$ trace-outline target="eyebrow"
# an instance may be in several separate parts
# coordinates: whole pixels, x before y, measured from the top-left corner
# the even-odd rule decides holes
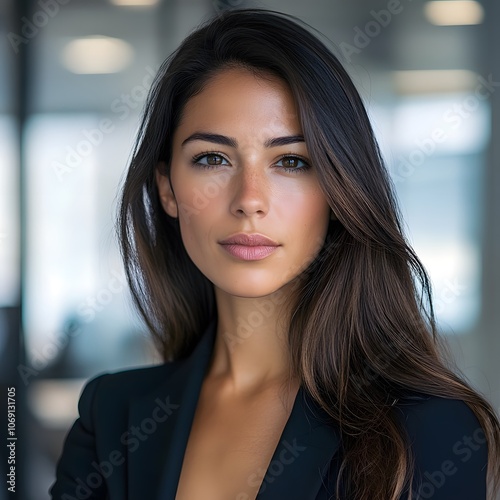
[[[202,132],[195,132],[183,141],[181,147],[184,147],[187,143],[199,140],[205,141],[227,146],[234,148],[238,148],[238,143],[235,138],[217,134]],[[303,135],[293,135],[289,136],[285,136],[268,139],[264,142],[264,146],[267,148],[282,146],[300,142],[305,142]]]

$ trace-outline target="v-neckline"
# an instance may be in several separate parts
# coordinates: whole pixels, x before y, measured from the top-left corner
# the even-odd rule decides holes
[[[249,486],[254,490],[256,495],[260,497],[258,493],[266,488],[266,476],[276,454],[276,450],[283,441],[285,430],[290,420],[292,413],[297,411],[297,407],[301,394],[302,388],[300,385],[293,388],[293,393],[289,394],[286,407],[280,410],[287,412],[281,416],[281,423],[276,428],[276,434],[274,434],[277,444],[273,444],[272,453],[266,461],[258,465],[255,465],[243,474],[236,474],[243,480],[237,493],[234,494],[234,498],[241,497],[255,498],[254,494],[247,490]],[[189,461],[187,476],[183,478],[183,473],[185,473],[186,461],[186,454],[193,443],[190,441],[193,436],[193,432],[196,432],[196,438],[194,446],[195,453],[203,452],[203,450],[207,451],[203,444],[196,443],[196,440],[201,438],[199,434],[200,430],[199,425],[202,425],[199,419],[205,422],[212,417],[205,412],[210,411],[205,408],[198,415],[200,401],[204,400],[204,398],[212,399],[214,392],[213,388],[209,390],[208,394],[203,392],[207,389],[203,384],[207,381],[203,379],[200,391],[187,438],[185,452],[182,458],[182,462],[177,483],[178,488],[182,484],[186,487],[189,492],[188,494],[185,489],[182,497],[178,497],[178,491],[176,491],[176,500],[188,498],[194,498],[193,493],[189,487],[189,482],[193,477],[193,464],[195,471],[200,465],[200,461],[195,458],[194,463]],[[266,471],[259,483],[256,490],[257,482],[260,478],[262,471]],[[272,451],[268,446],[266,449],[266,454]],[[238,441],[237,437],[232,443],[233,444]],[[215,433],[220,432],[218,429],[214,429]],[[291,460],[289,456],[285,461]],[[248,419],[248,412],[245,411],[246,415]],[[226,427],[226,433],[230,431]],[[236,437],[233,432],[233,439]],[[261,444],[265,447],[266,443]],[[246,483],[243,481],[246,477]],[[223,415],[225,410],[222,410]],[[269,425],[272,425],[268,420]],[[202,434],[207,431],[202,431]],[[202,441],[205,438],[201,437]],[[212,441],[212,446],[215,444]],[[199,475],[195,474],[196,478]],[[221,418],[227,418],[227,416]],[[214,449],[210,447],[208,449]],[[277,434],[279,430],[279,435]]]
[[[180,477],[182,463],[201,390],[201,386],[212,353],[217,319],[213,319],[193,351],[188,357],[165,366],[165,379],[153,389],[131,403],[129,411],[129,426],[139,426],[160,407],[170,405],[172,409],[164,422],[159,423],[155,435],[141,443],[138,448],[129,449],[127,469],[131,500],[143,498],[146,490],[150,492],[149,498],[157,500],[174,499]],[[333,425],[327,414],[319,407],[301,385],[298,390],[290,413],[261,485],[257,500],[280,500],[284,498],[316,499],[318,492],[324,485],[324,480],[332,458],[338,451],[340,440],[337,426]],[[145,484],[144,477],[148,478],[149,483]]]

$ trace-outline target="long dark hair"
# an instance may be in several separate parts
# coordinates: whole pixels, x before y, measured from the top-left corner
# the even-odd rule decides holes
[[[313,262],[303,271],[289,300],[288,336],[292,372],[339,426],[344,444],[340,476],[351,500],[396,500],[412,483],[412,459],[391,405],[408,390],[465,401],[480,421],[489,443],[489,478],[492,493],[500,480],[500,426],[491,405],[445,364],[435,326],[429,281],[425,269],[404,238],[396,201],[364,105],[347,72],[329,48],[313,33],[312,28],[293,16],[270,10],[241,9],[226,12],[209,20],[190,34],[161,66],[146,103],[144,118],[124,185],[120,208],[119,233],[125,266],[134,300],[165,361],[184,357],[192,350],[216,311],[213,286],[192,262],[183,246],[178,221],[163,212],[155,182],[155,170],[160,163],[165,165],[164,175],[169,175],[172,138],[187,100],[202,90],[212,76],[224,69],[235,66],[279,77],[288,84],[295,99],[306,144],[325,196],[338,220],[330,224],[324,245]]]

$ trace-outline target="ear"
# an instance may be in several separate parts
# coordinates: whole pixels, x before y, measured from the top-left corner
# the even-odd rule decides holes
[[[167,214],[174,218],[178,218],[178,209],[176,200],[168,176],[162,173],[166,171],[166,166],[162,161],[157,167],[155,172],[156,182],[161,203],[164,210]]]

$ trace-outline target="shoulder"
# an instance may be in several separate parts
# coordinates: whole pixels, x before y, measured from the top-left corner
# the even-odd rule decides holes
[[[173,372],[179,366],[179,361],[173,361],[155,365],[132,368],[111,372],[102,372],[95,375],[87,380],[86,385],[97,385],[111,389],[119,390],[126,387],[128,391],[144,390],[144,384],[153,385],[157,382],[161,382],[163,378]]]
[[[143,393],[154,389],[177,368],[176,362],[112,372],[106,372],[95,375],[85,383],[78,402],[78,417],[69,430],[56,469],[56,480],[50,489],[51,498],[75,498],[74,494],[79,498],[87,498],[90,493],[88,478],[95,476],[95,463],[109,463],[110,457],[118,457],[117,461],[126,456],[128,442],[123,440],[123,434],[129,427],[129,409],[133,400],[139,398]],[[108,486],[112,483],[119,493],[117,497],[124,498],[125,493],[122,489],[123,474],[118,472],[107,481]],[[104,498],[106,494],[104,482],[100,482],[93,491],[92,498]],[[87,483],[82,483],[82,478],[87,478]],[[80,495],[86,493],[86,497]]]
[[[427,434],[445,433],[451,435],[456,435],[466,432],[480,434],[483,438],[482,429],[476,416],[472,410],[464,401],[456,399],[452,399],[422,394],[411,394],[399,400],[395,406],[403,423],[408,431],[413,434],[420,434],[423,430]]]
[[[154,389],[163,383],[180,365],[181,361],[174,361],[161,364],[128,369],[112,372],[103,372],[95,375],[86,381],[81,392],[78,404],[79,414],[85,413],[98,403],[101,409],[105,407],[116,410],[123,406],[128,406],[129,401],[138,397]]]
[[[473,498],[478,500],[486,498],[487,443],[483,429],[474,412],[464,401],[420,394],[416,394],[401,399],[396,406],[396,412],[401,423],[407,434],[415,462],[415,476],[417,481],[414,487],[416,498],[467,500]]]

